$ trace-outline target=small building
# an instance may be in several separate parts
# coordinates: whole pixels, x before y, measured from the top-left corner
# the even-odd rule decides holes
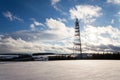
[[[36,61],[48,61],[49,59],[48,55],[36,55],[38,56],[33,56],[33,59]]]

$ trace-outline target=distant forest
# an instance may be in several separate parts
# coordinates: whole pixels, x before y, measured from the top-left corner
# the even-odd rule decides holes
[[[40,53],[26,54],[0,54],[0,61],[36,61],[36,56],[38,58],[42,58],[47,57],[48,59],[47,58],[48,61],[55,60],[79,60],[84,59],[88,60],[86,59],[93,60],[97,59],[102,60],[120,60],[120,52],[117,52],[113,53],[103,53],[101,54],[97,53],[99,54],[93,53],[94,54],[86,53],[88,54],[84,53],[86,54],[82,53],[84,54],[76,54],[78,55],[74,54],[62,54],[48,53]]]

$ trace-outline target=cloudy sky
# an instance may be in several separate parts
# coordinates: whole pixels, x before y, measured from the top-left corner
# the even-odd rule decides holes
[[[26,53],[41,52],[45,52],[66,53],[72,53],[73,44],[74,36],[74,26],[75,18],[79,19],[81,35],[82,45],[83,52],[101,52],[105,51],[107,52],[116,51],[120,51],[120,4],[120,0],[0,0],[0,53],[9,53],[7,52],[14,53],[24,52]]]

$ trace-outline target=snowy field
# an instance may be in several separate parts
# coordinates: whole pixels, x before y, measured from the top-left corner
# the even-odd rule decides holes
[[[0,62],[0,80],[119,80],[120,78],[120,61],[118,60],[70,60],[68,61],[42,61],[24,62]]]

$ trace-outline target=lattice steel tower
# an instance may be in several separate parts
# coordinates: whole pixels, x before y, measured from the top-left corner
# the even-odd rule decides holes
[[[73,53],[76,54],[82,54],[81,42],[80,31],[79,22],[77,18],[76,17],[75,26],[75,31],[74,36],[74,40]]]

